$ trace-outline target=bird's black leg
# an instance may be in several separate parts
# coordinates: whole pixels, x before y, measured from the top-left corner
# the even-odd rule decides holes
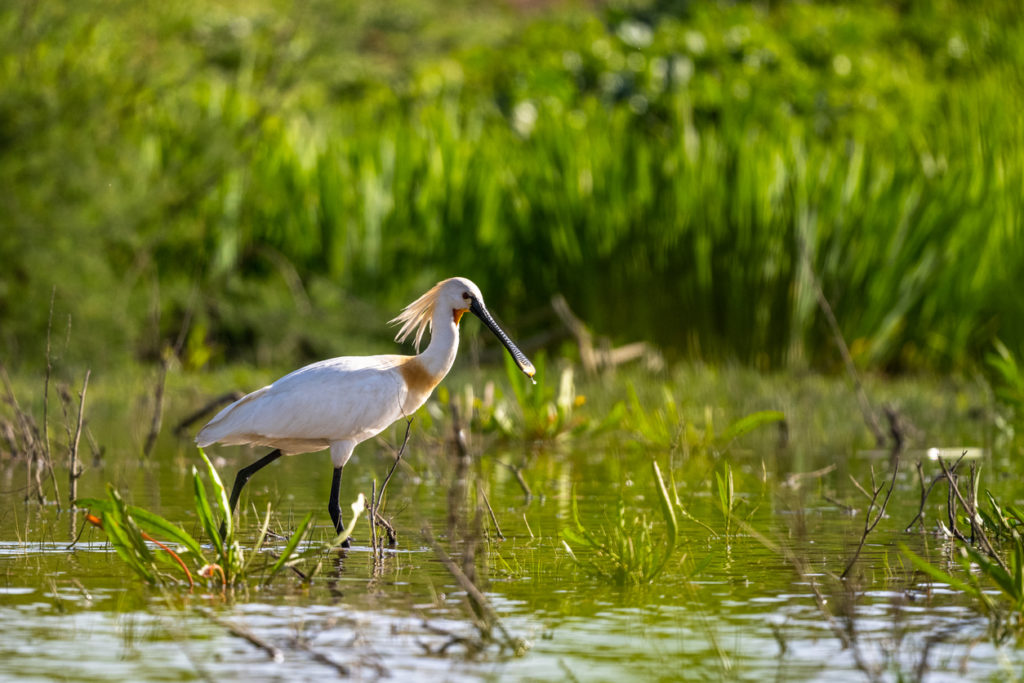
[[[276,460],[283,455],[281,449],[276,449],[259,460],[239,470],[236,476],[230,497],[230,514],[233,515],[242,489],[253,474]],[[222,522],[220,534],[223,539],[226,534],[226,522]]]
[[[340,495],[340,487],[343,467],[336,467],[333,472],[332,483],[328,509],[330,515],[336,531],[339,534],[343,531],[344,527],[341,516],[341,509],[339,501]],[[342,547],[350,547],[350,542],[348,538],[342,543]]]

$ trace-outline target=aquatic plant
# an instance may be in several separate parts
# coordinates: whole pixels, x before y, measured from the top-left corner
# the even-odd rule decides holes
[[[589,411],[581,410],[586,404],[586,397],[577,392],[574,370],[572,364],[564,364],[560,372],[550,376],[546,371],[548,364],[547,353],[538,353],[538,370],[536,384],[525,381],[526,377],[516,376],[513,365],[505,364],[506,376],[515,398],[515,410],[504,411],[505,419],[495,421],[506,435],[515,434],[527,440],[546,440],[551,441],[566,437],[600,433],[618,427],[625,412],[624,404],[618,402],[600,418],[593,416]],[[557,385],[552,379],[557,376]]]
[[[1024,371],[1016,357],[1002,341],[996,339],[993,351],[986,355],[986,363],[994,374],[993,391],[1000,407],[995,424],[1008,444],[1016,444],[1019,449],[1024,438]]]
[[[213,493],[213,504],[198,468],[192,467],[193,495],[195,511],[211,547],[207,552],[194,537],[179,526],[152,512],[125,503],[116,489],[109,485],[107,499],[85,498],[76,500],[77,505],[90,511],[85,519],[103,529],[116,554],[141,578],[152,585],[166,585],[186,581],[193,586],[196,576],[217,581],[226,587],[248,580],[256,572],[252,562],[260,553],[268,534],[271,510],[269,505],[257,539],[251,551],[246,551],[239,542],[226,490],[217,472],[203,451],[199,449]],[[344,530],[328,544],[315,545],[300,554],[296,550],[311,528],[312,513],[306,514],[274,562],[265,567],[264,581],[269,581],[284,569],[325,550],[337,547],[349,537],[364,507],[363,497],[361,493],[352,507],[352,514]],[[161,552],[154,552],[153,545]]]
[[[559,371],[550,373],[547,353],[540,352],[534,358],[537,371],[533,382],[515,370],[515,365],[505,365],[507,385],[511,390],[511,396],[504,394],[494,382],[488,382],[480,392],[468,383],[460,393],[449,394],[443,386],[439,393],[438,414],[450,418],[450,404],[454,402],[461,423],[465,423],[472,432],[487,435],[497,435],[504,439],[516,441],[553,443],[574,437],[597,435],[618,428],[625,414],[625,404],[619,401],[599,416],[587,408],[587,397],[578,392],[575,369],[571,363],[564,363]]]
[[[663,537],[659,539],[654,524],[644,511],[628,513],[625,502],[620,498],[614,518],[608,524],[590,529],[581,522],[575,493],[572,500],[573,526],[562,528],[563,545],[577,564],[591,575],[618,585],[639,585],[652,582],[662,571],[673,557],[677,542],[678,526],[672,501],[656,460],[651,459],[651,463],[661,516],[665,529]],[[593,554],[593,558],[577,556],[570,543]]]
[[[972,466],[966,494],[960,491],[960,485],[955,473],[958,462],[948,467],[940,460],[944,478],[950,488],[951,509],[949,524],[940,526],[952,545],[952,555],[961,572],[957,574],[948,572],[912,551],[902,542],[899,548],[915,567],[931,578],[971,597],[979,610],[989,618],[991,634],[997,643],[1012,637],[1020,640],[1024,635],[1024,535],[1024,511],[1012,504],[1000,503],[990,492],[985,491],[989,506],[987,511],[977,504],[977,493],[980,480],[977,467]],[[970,529],[970,537],[958,531],[958,521]]]
[[[990,619],[990,629],[995,640],[1000,643],[1011,636],[1019,638],[1024,634],[1024,542],[1018,534],[1011,540],[1007,560],[1004,564],[968,544],[957,544],[953,556],[961,571],[958,575],[947,572],[912,551],[904,544],[900,542],[900,549],[915,567],[935,581],[942,583],[973,598],[978,609]],[[993,587],[998,588],[998,593],[991,592]]]
[[[744,360],[759,367],[832,363],[831,334],[820,325],[808,272],[816,273],[859,365],[930,367],[972,363],[998,333],[1015,349],[1024,337],[1020,301],[1004,294],[1021,260],[1019,193],[1024,166],[1017,82],[1024,56],[1019,2],[989,0],[981,10],[949,3],[941,22],[921,3],[689,4],[685,14],[660,22],[657,10],[554,11],[539,16],[504,13],[514,39],[487,41],[476,29],[480,11],[448,13],[447,2],[415,2],[417,16],[464,20],[475,30],[448,28],[432,50],[375,55],[371,46],[419,45],[436,31],[403,31],[404,23],[319,13],[317,21],[300,21],[265,0],[211,14],[201,6],[179,3],[98,15],[87,6],[11,5],[0,13],[2,113],[13,127],[0,162],[0,183],[19,199],[0,214],[0,262],[18,265],[1,293],[0,336],[17,361],[34,362],[29,341],[43,336],[54,261],[80,264],[61,278],[56,314],[73,309],[77,328],[91,331],[71,353],[94,362],[116,362],[128,347],[154,362],[187,315],[192,290],[230,292],[233,303],[201,296],[180,355],[187,368],[234,358],[314,356],[338,338],[328,311],[349,295],[392,307],[417,283],[392,276],[419,262],[418,285],[455,272],[473,274],[505,311],[560,291],[595,331],[651,340],[676,354]],[[129,263],[139,263],[125,307],[103,306]],[[435,59],[454,37],[476,45],[465,52]],[[645,40],[632,40],[631,22],[644,26]],[[39,239],[37,225],[51,225],[53,239]],[[805,243],[810,267],[797,255]]]
[[[646,406],[640,398],[634,383],[630,381],[627,385],[627,411],[621,425],[630,432],[638,443],[648,447],[677,448],[689,453],[716,453],[722,451],[735,440],[763,425],[783,421],[786,416],[780,411],[772,410],[756,411],[731,422],[721,433],[716,432],[710,408],[705,411],[703,428],[686,418],[676,400],[673,389],[664,385],[661,390],[661,404],[653,407]]]

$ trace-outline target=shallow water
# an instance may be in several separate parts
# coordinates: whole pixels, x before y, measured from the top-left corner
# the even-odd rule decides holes
[[[933,493],[926,533],[901,533],[917,510],[918,490],[913,453],[904,461],[887,517],[865,545],[855,575],[854,605],[834,577],[844,568],[863,527],[864,503],[846,475],[867,483],[871,466],[884,479],[889,464],[886,455],[849,447],[803,452],[777,447],[767,435],[748,439],[721,456],[655,452],[610,439],[577,448],[488,449],[476,455],[458,489],[448,446],[416,435],[391,486],[386,510],[399,530],[399,543],[375,566],[362,520],[352,549],[326,558],[322,569],[307,586],[288,574],[226,594],[212,587],[152,589],[140,583],[91,526],[70,550],[70,515],[8,493],[0,504],[0,678],[11,680],[302,680],[346,674],[356,677],[431,680],[681,680],[865,680],[864,668],[877,667],[887,679],[927,672],[927,680],[996,679],[1020,669],[1021,657],[1014,648],[995,648],[969,599],[940,586],[930,586],[903,565],[897,540],[940,560],[943,540],[931,533],[943,501]],[[558,532],[572,523],[572,495],[588,529],[610,523],[621,500],[631,515],[643,512],[662,530],[649,462],[652,455],[675,480],[686,509],[717,532],[684,520],[676,558],[650,586],[620,588],[588,575],[574,563]],[[109,480],[133,503],[164,515],[201,538],[191,505],[190,468],[199,461],[186,442],[167,441],[148,463],[112,453],[80,481],[82,495],[100,496]],[[260,513],[271,503],[274,529],[286,534],[309,509],[315,511],[319,538],[326,538],[330,465],[326,453],[282,459],[254,477],[243,499],[242,545],[252,547]],[[480,516],[486,531],[477,560],[481,586],[509,633],[530,643],[521,656],[493,645],[472,654],[456,640],[478,634],[463,593],[419,531],[426,525],[457,557],[485,490],[505,538],[499,541],[485,512]],[[350,500],[382,479],[389,462],[388,449],[370,442],[361,447],[345,474],[342,498]],[[739,515],[751,526],[726,528],[713,481],[727,463],[733,470]],[[1019,495],[1009,463],[998,463],[991,488],[1010,500]],[[225,480],[258,453],[225,448],[218,466]],[[497,462],[520,463],[535,496],[527,500],[510,470]],[[25,481],[24,468],[12,465],[0,485],[9,492]],[[820,587],[833,623],[816,603],[811,581]],[[857,647],[845,647],[837,632],[852,629]],[[834,464],[835,470],[814,476],[792,477]],[[243,632],[277,650],[277,656],[249,641]]]

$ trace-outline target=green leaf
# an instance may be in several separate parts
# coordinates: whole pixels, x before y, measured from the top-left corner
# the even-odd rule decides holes
[[[560,530],[560,533],[564,540],[577,545],[578,546],[582,546],[589,547],[591,544],[588,539],[571,528],[565,527]]]
[[[160,536],[184,547],[203,564],[207,564],[199,542],[181,528],[162,517],[146,510],[133,506],[129,506],[128,511],[131,516],[141,528],[153,535]]]
[[[986,555],[969,546],[964,546],[964,548],[973,562],[979,566],[983,574],[998,585],[1005,594],[1015,600],[1020,600],[1022,596],[1016,589],[1013,577],[1001,566]]]
[[[911,562],[915,567],[936,581],[946,584],[952,587],[976,598],[984,599],[988,598],[977,587],[969,584],[945,572],[931,564],[910,550],[904,543],[900,542],[899,545],[901,551]]]
[[[750,432],[758,427],[775,422],[783,421],[785,417],[781,411],[760,411],[748,415],[737,420],[728,426],[724,432],[714,440],[720,445],[726,445],[737,438]]]
[[[1018,604],[1024,599],[1024,544],[1018,534],[1014,533],[1014,541],[1012,567],[1015,588]]]
[[[81,508],[86,509],[103,514],[112,509],[113,503],[109,500],[90,498],[81,498],[74,501],[74,505]]]
[[[193,466],[192,470],[195,505],[197,513],[204,528],[215,548],[218,557],[223,557],[224,546],[212,511],[210,507],[205,488],[197,469]]]
[[[296,548],[308,530],[314,513],[310,512],[304,518],[297,529],[292,535],[284,550],[271,568],[267,579],[268,583],[286,564],[290,559]]]
[[[111,545],[119,557],[143,579],[152,584],[157,584],[157,576],[138,555],[135,551],[126,531],[113,517],[104,517],[104,530]]]
[[[225,536],[228,539],[233,538],[233,517],[228,494],[220,478],[218,473],[206,455],[202,448],[199,448],[199,454],[203,461],[206,465],[209,478],[214,489],[214,493],[223,517],[226,531]]]
[[[360,493],[350,507],[351,513],[349,521],[340,533],[332,539],[329,545],[330,548],[335,548],[340,546],[346,540],[351,537],[359,518],[365,509],[366,505],[364,494]]]
[[[662,513],[666,523],[668,533],[665,551],[661,559],[652,570],[648,576],[649,580],[655,578],[667,564],[671,557],[676,545],[678,529],[678,525],[674,511],[674,507],[671,500],[665,483],[656,460],[652,460],[652,468],[661,505]]]
[[[1016,506],[1012,504],[1005,504],[1004,509],[1015,519],[1019,525],[1024,525],[1024,513]]]
[[[153,557],[140,530],[132,519],[123,500],[114,488],[108,484],[108,491],[114,506],[108,518],[114,519],[123,532],[123,537],[134,551],[141,561],[152,565]]]
[[[262,524],[257,540],[249,557],[242,569],[242,574],[244,575],[255,558],[258,554],[264,543],[269,530],[269,526],[271,519],[271,506],[268,502],[266,515]]]

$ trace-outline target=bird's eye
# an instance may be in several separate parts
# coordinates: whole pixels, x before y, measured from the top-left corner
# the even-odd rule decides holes
[[[465,300],[469,300],[471,297],[471,295],[467,292],[463,292],[462,297]]]

